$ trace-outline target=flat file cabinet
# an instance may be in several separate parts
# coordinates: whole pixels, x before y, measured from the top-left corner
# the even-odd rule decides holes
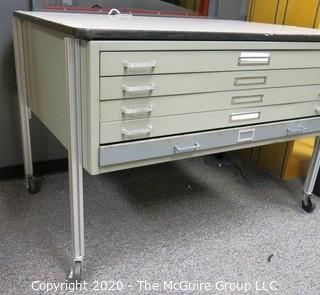
[[[315,30],[249,23],[243,22],[159,17],[155,18],[129,15],[106,15],[35,12],[15,12],[13,19],[15,55],[25,170],[27,186],[31,193],[36,192],[33,175],[29,129],[29,116],[30,110],[38,117],[68,150],[73,251],[71,278],[80,279],[83,268],[84,246],[82,168],[86,169],[92,175],[151,164],[284,141],[320,133],[320,33]],[[302,196],[302,207],[309,212],[313,211],[312,192],[320,162],[319,141],[317,142]]]

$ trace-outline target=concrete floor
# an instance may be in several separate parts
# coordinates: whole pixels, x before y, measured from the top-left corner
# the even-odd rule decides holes
[[[320,294],[320,243],[319,234],[320,200],[315,198],[318,208],[311,214],[304,213],[300,205],[301,180],[283,182],[247,167],[246,174],[251,182],[264,183],[257,186],[248,183],[231,164],[219,168],[215,159],[211,156],[117,172],[94,177],[84,174],[86,259],[84,279],[88,286],[77,294],[279,294]],[[32,282],[53,283],[65,282],[70,260],[70,238],[68,187],[68,178],[66,173],[41,177],[41,193],[31,196],[26,193],[23,180],[0,183],[0,294],[65,294],[63,286],[56,292],[32,291]],[[208,283],[209,292],[199,287],[192,291],[192,286],[183,292],[183,284],[177,292],[163,291],[163,281]],[[95,281],[123,281],[124,290],[109,292],[94,291]],[[138,284],[139,279],[152,283],[159,283],[159,291],[149,291]],[[257,280],[261,289],[263,281],[268,288],[271,281],[279,289],[273,292],[257,291],[255,285]],[[225,283],[246,283],[247,291],[232,291],[233,285],[224,285],[221,281]]]

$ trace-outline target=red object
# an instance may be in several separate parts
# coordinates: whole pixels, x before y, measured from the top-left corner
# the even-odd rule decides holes
[[[160,15],[166,15],[189,16],[207,16],[208,14],[209,0],[198,0],[200,1],[200,5],[199,12],[191,12],[191,11],[187,13],[167,11],[150,10],[130,8],[122,8],[118,9],[120,12],[125,13],[139,14]],[[63,6],[44,6],[45,11],[46,10],[61,11],[84,12],[107,13],[111,10],[110,9],[105,7],[99,8],[101,7],[96,7],[92,8],[88,7]]]
[[[209,0],[199,0],[201,1],[200,3],[199,14],[205,16],[209,15],[208,14],[209,4]]]
[[[69,11],[92,12],[108,12],[109,10],[110,9],[102,8],[90,8],[84,7],[66,6],[44,6],[44,10],[65,11]]]
[[[138,9],[122,8],[124,9],[120,9],[121,12],[133,14],[135,13],[138,14],[143,14],[162,15],[171,15],[188,16],[199,16],[199,14],[195,12],[182,13],[177,12],[163,11],[150,10]]]

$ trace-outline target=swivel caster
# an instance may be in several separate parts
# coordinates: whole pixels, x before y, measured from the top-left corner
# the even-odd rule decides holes
[[[27,178],[27,188],[29,193],[31,194],[35,194],[39,192],[38,188],[35,182],[35,180],[33,176]]]
[[[70,281],[78,283],[80,283],[82,278],[82,265],[81,261],[75,261],[73,265],[73,268],[71,272],[69,277]]]
[[[315,204],[312,201],[312,195],[305,195],[302,200],[302,207],[305,211],[309,213],[313,212],[315,208]]]

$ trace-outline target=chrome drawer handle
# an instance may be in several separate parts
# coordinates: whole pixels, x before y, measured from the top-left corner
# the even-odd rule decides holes
[[[287,135],[291,135],[304,133],[307,129],[307,128],[301,125],[297,126],[297,128],[287,128]]]
[[[175,144],[174,148],[175,153],[182,153],[189,152],[197,150],[201,147],[199,143],[195,142],[197,143],[194,143],[194,145],[185,147],[180,147],[176,145]]]
[[[231,100],[231,104],[238,104],[255,103],[262,103],[263,101],[264,96],[262,93],[261,95],[257,95],[243,96],[233,96]]]
[[[151,85],[134,86],[123,85],[122,88],[124,92],[131,93],[148,92],[152,92],[154,89],[154,84],[149,84]]]
[[[238,60],[238,64],[239,66],[246,65],[268,65],[270,64],[270,60],[271,58],[270,53],[260,52],[242,52]]]
[[[147,126],[147,128],[141,129],[134,129],[130,130],[123,128],[122,131],[122,135],[129,137],[139,136],[148,135],[150,134],[152,130],[152,126]]]
[[[131,109],[124,107],[122,109],[122,114],[125,115],[137,115],[148,114],[152,112],[153,108],[153,106],[147,106],[149,107],[141,108],[137,108]]]
[[[230,122],[244,121],[251,120],[256,120],[260,118],[260,112],[252,112],[250,113],[235,113],[230,115]]]
[[[256,77],[243,77],[235,78],[234,85],[237,86],[241,86],[258,85],[265,85],[267,82],[267,76],[260,76]]]
[[[124,61],[123,65],[125,69],[146,69],[150,68],[152,69],[156,67],[157,63],[156,61],[146,62],[136,63],[125,61]]]

